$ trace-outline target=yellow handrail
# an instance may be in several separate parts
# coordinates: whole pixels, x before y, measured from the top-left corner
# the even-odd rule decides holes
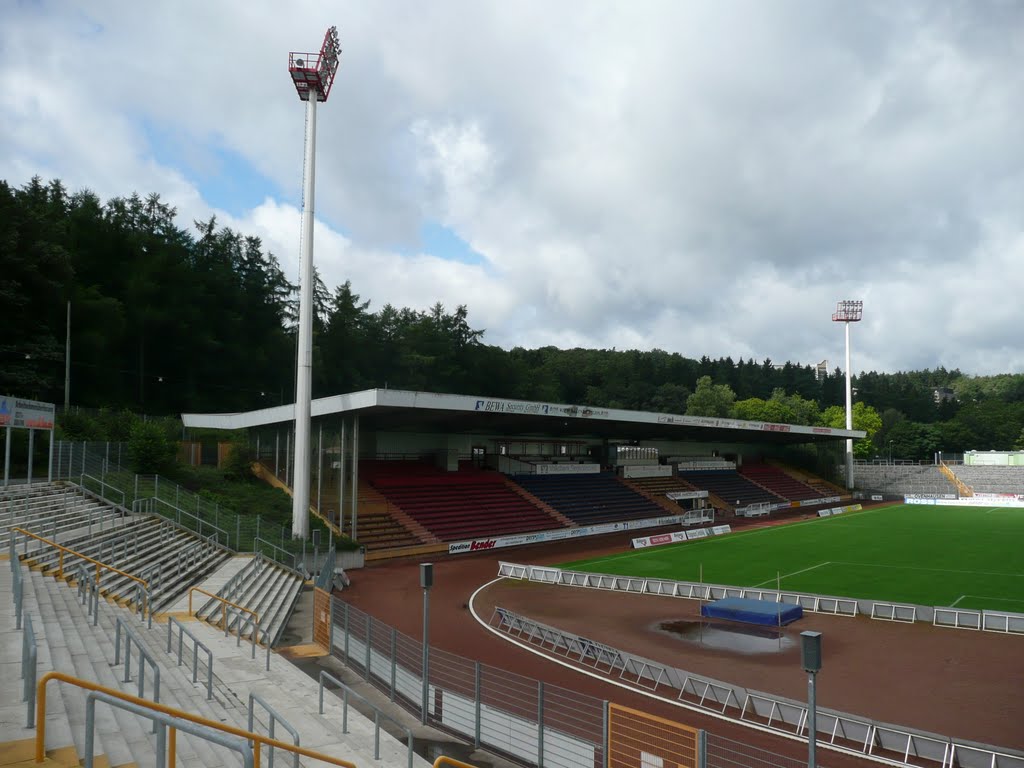
[[[255,636],[256,629],[259,628],[259,616],[257,612],[240,605],[227,600],[224,598],[199,587],[192,587],[189,592],[188,614],[193,616],[192,601],[193,593],[197,592],[221,602],[222,606],[222,618],[226,630],[227,626],[227,606],[249,614],[253,617],[254,625],[253,631]],[[239,628],[239,634],[241,634],[241,628]]]
[[[144,589],[148,590],[148,582],[143,579],[64,546],[22,528],[13,528],[11,532],[17,532],[51,546],[59,550],[58,578],[63,578],[63,565],[65,552],[96,565],[96,584],[99,584],[101,568],[128,578],[141,585]]]
[[[450,766],[453,768],[475,768],[477,767],[467,763],[441,754],[433,763],[433,768],[442,768],[442,766]]]
[[[268,737],[182,710],[126,693],[56,671],[45,673],[38,683],[36,705],[37,719],[37,730],[35,744],[35,762],[40,763],[45,759],[46,703],[46,683],[54,679],[88,690],[98,692],[165,714],[255,742],[260,745],[281,749],[306,757],[346,768],[358,768],[354,763]],[[176,729],[171,728],[169,735],[169,767],[174,768],[176,755]],[[254,768],[260,768],[260,748],[254,749]]]

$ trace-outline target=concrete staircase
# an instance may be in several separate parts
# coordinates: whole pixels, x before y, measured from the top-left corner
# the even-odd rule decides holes
[[[133,648],[132,680],[124,682],[124,659],[114,666],[114,626],[120,616],[160,668],[160,703],[245,730],[247,725],[249,692],[259,694],[300,732],[302,745],[362,765],[379,764],[395,768],[407,766],[406,746],[381,731],[381,761],[373,760],[374,729],[372,721],[350,707],[348,714],[349,734],[341,735],[341,701],[334,694],[325,695],[325,716],[317,714],[317,684],[283,657],[274,655],[267,671],[263,653],[250,660],[250,650],[201,621],[186,625],[213,653],[213,696],[206,698],[206,654],[200,654],[199,682],[191,682],[191,640],[186,638],[184,664],[177,666],[177,634],[170,654],[167,650],[167,625],[154,624],[151,629],[123,608],[99,601],[96,627],[69,586],[19,566],[23,579],[25,612],[32,616],[38,642],[38,676],[55,669],[135,696],[139,671],[137,652]],[[0,707],[0,765],[14,765],[28,753],[28,740],[35,737],[35,730],[26,728],[26,706],[18,700],[22,630],[15,630],[14,611],[9,603],[0,606],[0,670],[8,695]],[[101,703],[97,705],[94,750],[98,766],[150,766],[158,764],[151,721]],[[47,685],[46,748],[52,764],[77,765],[85,750],[85,690],[56,680]],[[193,735],[177,734],[178,764],[192,766],[237,766],[238,755]],[[7,562],[0,567],[0,595],[11,595],[13,578]],[[266,735],[269,725],[265,712],[257,706],[255,730]],[[147,670],[146,698],[153,698],[151,671]],[[427,762],[415,756],[414,768],[426,768]],[[277,760],[291,764],[291,757],[277,753]],[[289,740],[282,727],[277,727],[278,738]],[[303,758],[303,766],[321,763]]]
[[[60,544],[82,555],[143,579],[149,583],[153,611],[160,612],[231,555],[230,551],[172,522],[156,516],[132,515],[115,528],[99,531],[94,526],[90,529],[78,529],[77,535],[68,535]],[[27,555],[22,555],[24,562],[32,568],[65,580],[75,580],[79,566],[84,566],[92,573],[95,566],[81,557],[65,553],[61,572],[60,551],[42,542],[29,539],[25,548],[19,544],[19,555],[27,548]],[[101,594],[106,598],[137,607],[138,596],[132,578],[103,569],[100,578]]]
[[[95,532],[102,532],[122,526],[129,517],[120,509],[90,497],[77,487],[57,484],[34,484],[30,486],[12,486],[0,492],[0,546],[7,546],[11,528],[19,527],[63,544],[68,539]]]
[[[267,558],[261,554],[256,554],[215,593],[218,595],[257,614],[260,624],[260,634],[256,641],[275,646],[285,628],[304,585],[302,575]],[[222,621],[223,603],[210,597],[195,613],[197,618],[213,623],[223,628]],[[255,628],[234,612],[228,618],[229,631],[235,632],[240,621],[242,625],[242,638],[250,638]]]

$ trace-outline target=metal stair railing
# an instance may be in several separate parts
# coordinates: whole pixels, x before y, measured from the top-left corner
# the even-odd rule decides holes
[[[170,615],[167,623],[167,652],[172,653],[172,638],[173,628],[177,627],[179,631],[178,637],[177,660],[178,667],[182,665],[184,638],[186,634],[192,641],[192,682],[196,683],[198,679],[198,652],[200,648],[207,654],[207,676],[206,687],[208,700],[212,699],[213,669],[213,652],[193,634],[179,621]]]
[[[30,728],[34,726],[35,687],[37,676],[38,647],[31,615],[26,613],[24,617],[21,669],[23,684],[22,700],[27,702],[26,727]]]
[[[259,704],[270,716],[270,721],[268,727],[268,735],[272,740],[275,736],[275,724],[280,723],[289,733],[293,738],[295,746],[300,746],[300,736],[298,731],[268,703],[256,693],[250,692],[248,699],[248,714],[247,727],[250,732],[254,732],[254,724],[255,704]],[[268,768],[273,768],[275,754],[272,746],[269,753]],[[299,753],[293,753],[294,768],[299,768]]]
[[[345,768],[358,768],[354,763],[313,750],[274,739],[185,711],[110,688],[57,671],[52,671],[43,675],[36,687],[36,720],[38,724],[35,739],[35,762],[42,762],[45,757],[46,716],[46,684],[52,680],[76,686],[83,689],[104,694],[122,702],[134,704],[153,713],[160,713],[225,734],[266,746]],[[253,751],[253,768],[259,768],[259,749]],[[168,731],[168,747],[174,744],[173,731]]]
[[[406,733],[408,762],[407,768],[412,768],[413,762],[413,735],[411,729],[405,726],[385,713],[366,698],[323,669],[319,676],[319,714],[324,715],[324,695],[325,681],[333,683],[342,689],[343,694],[342,733],[348,734],[347,720],[349,701],[349,696],[354,696],[374,711],[374,759],[380,760],[380,720],[382,716]]]
[[[154,701],[159,702],[160,688],[160,667],[148,652],[140,639],[124,621],[122,617],[118,616],[115,621],[115,655],[114,666],[120,665],[122,631],[124,635],[125,658],[123,682],[131,682],[131,647],[134,642],[138,652],[139,677],[138,682],[138,694],[141,699],[145,694],[145,664],[149,664],[153,671],[154,685]]]
[[[123,490],[109,484],[102,479],[93,476],[89,474],[84,473],[79,476],[78,486],[85,492],[99,498],[112,504],[118,504],[113,498],[109,498],[104,491],[108,489],[115,492],[120,495],[119,507],[126,508],[126,495]],[[85,482],[87,478],[92,481],[100,487],[100,491],[94,491],[87,487]]]
[[[101,570],[106,570],[127,578],[139,585],[148,592],[148,584],[145,580],[124,571],[101,561],[90,557],[45,538],[20,528],[13,528],[12,534],[17,533],[25,536],[25,548],[27,553],[28,538],[36,540],[46,545],[56,548],[59,552],[58,578],[63,578],[64,572],[64,559],[65,553],[95,565],[95,580],[98,586],[100,579]],[[11,546],[13,552],[16,542],[12,535]]]
[[[101,691],[90,691],[86,696],[85,757],[83,764],[86,768],[94,768],[95,726],[95,706],[98,701],[153,721],[153,730],[157,734],[156,765],[160,768],[176,766],[176,738],[178,730],[240,753],[245,768],[255,768],[256,764],[252,745],[249,741],[218,732],[208,727],[162,712],[152,710],[140,704],[124,700]]]

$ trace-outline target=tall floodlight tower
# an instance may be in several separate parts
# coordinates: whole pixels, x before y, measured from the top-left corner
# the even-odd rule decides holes
[[[846,386],[846,430],[852,430],[852,391],[850,343],[850,323],[862,321],[863,311],[863,301],[845,300],[838,302],[836,311],[831,318],[835,322],[841,322],[845,324],[845,364]],[[852,438],[847,438],[846,445],[846,483],[848,488],[852,489],[854,484],[853,471],[853,443]]]
[[[306,102],[306,121],[301,251],[300,298],[296,373],[295,440],[293,484],[293,538],[307,538],[310,494],[311,348],[313,301],[313,248],[315,171],[316,107],[318,102],[326,102],[335,78],[341,51],[336,27],[331,26],[327,31],[319,53],[290,52],[288,69],[300,99]]]

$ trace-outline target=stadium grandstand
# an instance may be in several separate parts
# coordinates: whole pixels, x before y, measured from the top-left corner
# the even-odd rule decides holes
[[[677,533],[715,534],[723,521],[742,527],[752,507],[772,516],[827,514],[850,493],[794,464],[838,466],[845,439],[864,435],[843,430],[591,408],[581,406],[390,390],[370,390],[313,401],[312,539],[294,542],[285,529],[225,511],[161,477],[134,475],[111,458],[110,446],[56,443],[46,482],[9,484],[0,491],[9,566],[0,570],[0,581],[15,607],[0,617],[9,670],[20,664],[22,701],[7,703],[0,733],[0,765],[17,765],[39,758],[70,766],[92,757],[107,765],[157,765],[176,753],[187,765],[222,765],[232,750],[251,760],[252,750],[301,763],[423,768],[445,751],[467,756],[480,747],[491,765],[608,766],[617,744],[628,744],[665,716],[624,709],[599,698],[475,663],[467,661],[407,636],[340,599],[352,570],[372,561],[427,556],[460,560],[461,553],[591,536]],[[183,415],[186,429],[247,429],[258,476],[288,491],[293,480],[291,405],[244,413]],[[692,768],[721,765],[724,754],[749,766],[795,764],[801,747],[784,728],[758,748],[683,725],[676,737],[693,746],[674,762]],[[843,767],[864,750],[833,742],[829,761]],[[897,766],[889,740],[877,735],[877,752]],[[359,679],[383,694],[371,699],[354,687]],[[624,724],[606,714],[627,712],[632,720]],[[355,552],[334,546],[351,538]],[[722,718],[696,721],[717,728]]]
[[[686,511],[678,492],[701,491],[720,515],[742,515],[747,507],[767,504],[775,514],[837,499],[843,491],[817,477],[811,487],[806,472],[786,465],[781,458],[796,455],[824,466],[833,466],[847,434],[846,430],[587,407],[576,405],[377,389],[318,399],[312,403],[314,446],[312,506],[338,533],[359,541],[369,561],[399,555],[452,552],[504,538],[557,536],[556,530],[575,529],[574,536],[603,532],[602,525],[626,524],[638,528],[656,527]],[[186,429],[247,429],[260,471],[272,481],[290,487],[293,406],[282,406],[243,413],[183,415]]]

